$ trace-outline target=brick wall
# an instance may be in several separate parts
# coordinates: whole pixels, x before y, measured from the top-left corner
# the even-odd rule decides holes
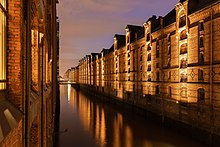
[[[12,102],[21,109],[22,109],[22,86],[23,88],[22,81],[22,74],[21,69],[22,71],[22,64],[21,66],[22,60],[22,56],[21,52],[22,48],[21,41],[22,43],[22,39],[21,37],[23,34],[21,27],[22,21],[22,1],[20,0],[16,0],[16,2],[13,0],[9,0],[8,3],[8,25],[7,23],[8,29],[7,35],[8,39],[7,42],[8,46],[7,51],[7,68],[8,66],[7,73],[7,81],[8,79],[7,87],[9,94],[9,100]]]

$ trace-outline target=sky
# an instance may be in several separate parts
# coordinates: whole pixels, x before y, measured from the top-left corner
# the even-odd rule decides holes
[[[125,34],[125,28],[127,24],[137,25],[142,26],[144,22],[153,15],[160,16],[164,16],[175,7],[179,0],[59,0],[58,9],[58,15],[60,22],[60,75],[63,76],[66,70],[70,68],[78,65],[78,61],[84,57],[85,55],[89,55],[93,52],[100,52],[104,48],[110,48],[113,43],[113,38],[115,34]]]

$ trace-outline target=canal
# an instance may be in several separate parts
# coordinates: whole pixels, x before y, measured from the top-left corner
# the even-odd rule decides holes
[[[60,101],[61,106],[60,110],[60,114],[59,143],[58,147],[198,147],[202,146],[202,144],[191,139],[178,133],[179,132],[172,131],[148,120],[137,114],[129,111],[125,111],[110,104],[106,104],[102,102],[97,100],[93,97],[89,97],[71,87],[71,85],[60,85]]]

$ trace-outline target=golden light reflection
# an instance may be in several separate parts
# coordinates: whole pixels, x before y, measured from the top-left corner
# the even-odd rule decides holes
[[[67,96],[68,100],[68,103],[70,103],[71,93],[71,84],[68,84],[68,98]]]

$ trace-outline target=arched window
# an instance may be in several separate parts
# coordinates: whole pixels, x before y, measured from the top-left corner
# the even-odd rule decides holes
[[[187,38],[186,30],[183,30],[180,34],[180,40],[188,39]]]
[[[187,98],[187,88],[186,87],[182,87],[180,93],[181,98]]]
[[[187,44],[185,43],[184,45],[183,43],[180,47],[180,54],[183,54],[187,53]]]
[[[198,96],[197,97],[197,101],[199,102],[200,101],[204,101],[205,99],[205,92],[204,88],[199,88],[197,91]]]
[[[179,28],[184,27],[186,24],[186,15],[184,15],[180,17],[179,22]]]
[[[0,9],[0,90],[5,89],[6,87],[6,55],[5,57],[6,53],[6,31],[7,33],[6,28],[6,8],[5,10],[6,6],[6,1],[4,0],[2,0],[0,1],[2,6]]]

